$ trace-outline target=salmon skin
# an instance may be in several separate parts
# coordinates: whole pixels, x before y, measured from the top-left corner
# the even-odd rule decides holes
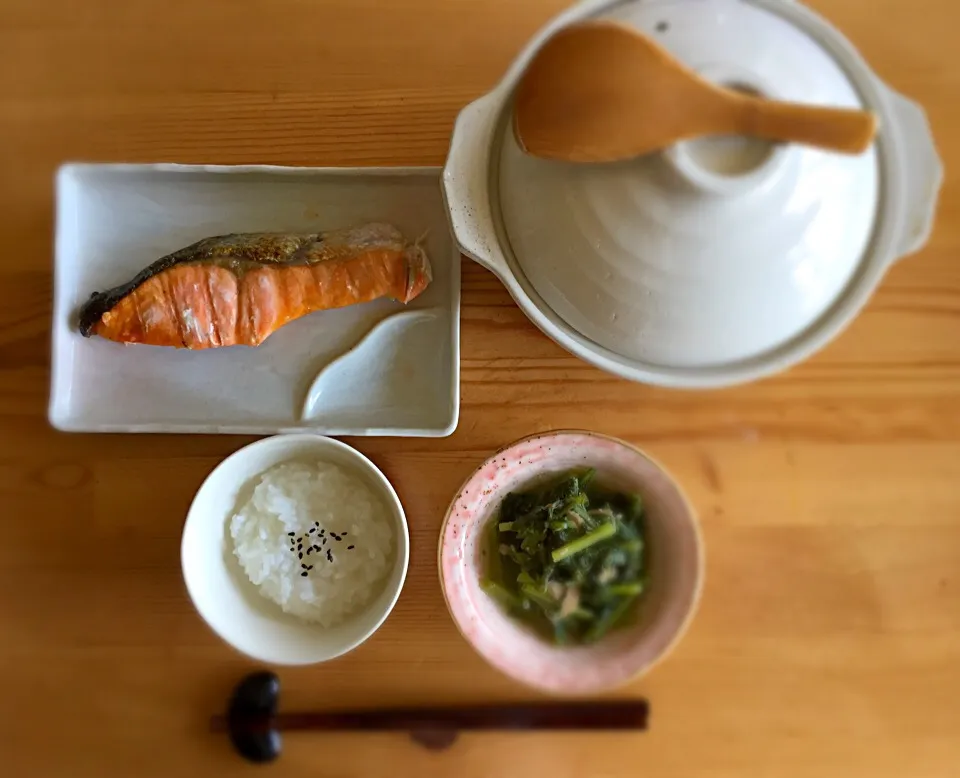
[[[315,311],[339,308],[388,296],[405,304],[420,295],[432,280],[430,261],[419,243],[410,243],[395,227],[385,224],[369,224],[356,228],[312,234],[262,233],[233,234],[207,238],[157,260],[126,284],[92,295],[79,312],[79,330],[86,338],[95,335],[118,342],[201,349],[233,345],[257,346],[282,325]]]

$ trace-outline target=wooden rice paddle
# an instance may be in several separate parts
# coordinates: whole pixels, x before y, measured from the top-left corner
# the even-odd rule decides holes
[[[795,142],[853,155],[867,150],[876,135],[877,120],[871,112],[775,102],[708,83],[676,61],[665,50],[634,29],[611,21],[592,21],[561,29],[539,50],[522,77],[516,92],[514,126],[519,145],[532,156],[574,162],[608,162],[631,158],[660,150],[681,140],[710,135],[748,135],[772,141]]]

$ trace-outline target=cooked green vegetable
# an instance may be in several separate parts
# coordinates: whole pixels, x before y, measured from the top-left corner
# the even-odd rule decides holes
[[[498,515],[489,524],[488,568],[482,586],[505,610],[560,645],[594,642],[626,621],[645,588],[645,552],[643,538],[643,506],[640,497],[605,490],[593,484],[594,470],[568,473],[544,487],[506,495]]]

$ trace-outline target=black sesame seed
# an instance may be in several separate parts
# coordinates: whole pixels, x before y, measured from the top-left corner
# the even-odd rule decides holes
[[[328,562],[333,562],[332,552],[328,549],[327,554],[327,558]]]
[[[302,543],[301,543],[297,545],[297,549],[298,551],[302,549]]]
[[[311,552],[312,554],[313,549],[312,547],[308,547],[306,553],[308,556]]]
[[[352,550],[356,547],[353,545],[349,545],[347,548],[347,550]]]
[[[319,527],[319,523],[320,522],[316,521],[314,523],[316,527]]]
[[[290,532],[289,531],[288,536],[293,537],[295,536],[295,534],[294,532]]]
[[[348,533],[346,532],[342,532],[340,533],[341,537],[344,537],[348,535]]]
[[[308,575],[308,573],[306,572],[302,572],[301,575],[303,577],[307,577]]]
[[[302,559],[303,557],[303,553],[301,552],[299,553],[298,554],[298,559]]]
[[[317,531],[315,527],[310,529],[308,534],[312,534]]]
[[[310,565],[306,568],[308,570],[312,570],[314,566],[315,565]]]

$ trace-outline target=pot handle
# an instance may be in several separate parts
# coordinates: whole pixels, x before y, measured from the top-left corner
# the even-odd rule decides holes
[[[898,164],[902,172],[906,207],[904,222],[894,258],[900,258],[918,251],[926,244],[932,233],[939,192],[944,178],[944,170],[926,114],[921,106],[885,85],[881,84],[890,103],[893,131],[896,137],[896,146],[900,150]]]
[[[465,106],[456,120],[449,153],[442,175],[442,186],[453,234],[462,252],[504,280],[510,274],[506,260],[498,244],[491,207],[489,185],[490,153],[497,116],[497,107],[501,99],[497,90]]]

